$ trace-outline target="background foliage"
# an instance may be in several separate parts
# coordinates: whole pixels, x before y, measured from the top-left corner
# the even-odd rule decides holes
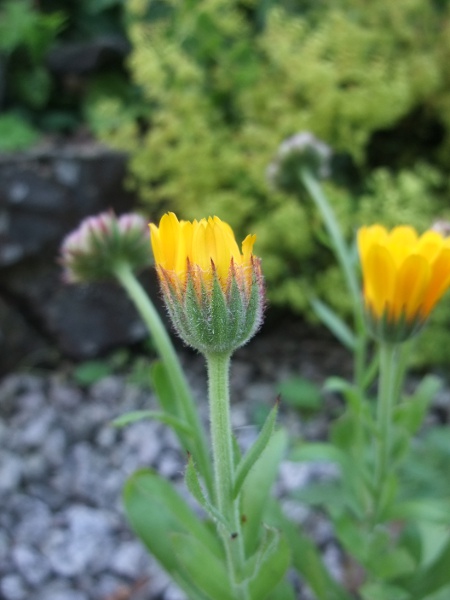
[[[92,123],[104,139],[131,152],[130,179],[155,218],[169,208],[187,218],[215,213],[226,219],[242,234],[247,230],[256,231],[271,302],[308,313],[311,290],[345,313],[347,301],[318,218],[307,198],[285,196],[269,188],[264,173],[280,141],[298,131],[308,129],[335,149],[334,181],[326,186],[349,237],[359,224],[380,221],[388,225],[405,221],[424,229],[436,219],[448,217],[448,153],[450,125],[450,89],[447,65],[450,57],[449,3],[381,0],[375,4],[360,0],[267,2],[209,0],[184,2],[133,0],[127,3],[128,31],[133,49],[129,59],[130,74],[145,98],[147,111],[136,120],[134,107],[110,96],[91,108]],[[442,348],[427,343],[430,360],[443,360]],[[438,318],[444,326],[450,322],[448,307]],[[430,328],[427,335],[434,337],[436,328]]]
[[[65,3],[63,16],[56,0],[44,0],[40,5],[46,12],[34,12],[34,19],[52,19],[45,47],[66,40],[90,39],[112,32],[127,36],[131,46],[126,73],[121,67],[86,78],[75,99],[66,94],[64,104],[51,81],[39,107],[21,95],[9,98],[15,116],[34,110],[27,123],[45,129],[51,112],[66,115],[66,131],[86,121],[103,141],[130,152],[130,185],[136,189],[154,219],[168,208],[189,219],[215,213],[229,221],[241,236],[251,230],[258,234],[258,253],[262,255],[271,303],[311,315],[308,296],[315,292],[346,315],[348,303],[319,218],[307,197],[286,196],[271,189],[264,174],[281,140],[299,131],[310,130],[335,150],[333,177],[325,186],[350,240],[359,224],[380,221],[388,225],[407,221],[423,230],[436,219],[448,218],[450,143],[450,8],[447,0],[403,0],[368,3],[363,0],[184,0],[97,0]],[[446,360],[441,343],[449,343],[450,303],[436,314],[435,325],[428,328],[424,341],[429,361]],[[24,34],[7,56],[30,51]],[[14,0],[13,5],[31,8],[29,0]]]

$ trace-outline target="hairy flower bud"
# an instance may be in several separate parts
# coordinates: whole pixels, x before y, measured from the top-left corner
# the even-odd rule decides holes
[[[185,342],[204,354],[213,353],[230,353],[247,342],[261,325],[264,303],[264,288],[259,259],[253,256],[252,252],[255,236],[247,236],[242,244],[242,254],[239,249],[231,227],[217,217],[190,222],[179,221],[173,212],[162,216],[159,227],[150,223],[152,248],[163,295],[169,314],[178,333]]]
[[[150,263],[151,257],[148,247],[148,233],[146,220],[137,214],[125,214],[118,217],[111,211],[93,217],[89,217],[82,221],[78,228],[67,236],[63,241],[60,252],[60,261],[64,268],[64,278],[67,283],[74,283],[109,278],[113,276],[115,268],[120,264],[127,263],[134,269],[142,268]]]
[[[323,142],[319,140],[311,133],[306,131],[298,133],[282,142],[274,159],[267,169],[267,177],[270,183],[275,187],[287,192],[297,192],[301,183],[299,174],[301,169],[306,169],[312,173],[317,179],[321,179],[329,177],[331,172],[330,161],[332,153],[330,147]]]

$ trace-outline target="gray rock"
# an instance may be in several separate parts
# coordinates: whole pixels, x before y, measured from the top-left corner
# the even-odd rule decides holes
[[[132,195],[125,190],[123,183],[126,171],[126,155],[91,144],[57,148],[41,147],[34,151],[0,156],[0,267],[3,293],[0,293],[0,342],[10,350],[0,356],[0,374],[8,371],[25,359],[35,364],[41,361],[55,362],[57,355],[52,349],[51,343],[61,352],[78,359],[84,359],[101,354],[119,345],[129,344],[144,338],[146,331],[125,295],[109,284],[89,288],[89,292],[79,286],[69,288],[61,282],[61,270],[54,262],[64,236],[76,227],[83,218],[113,208],[119,213],[132,210],[134,202]],[[151,286],[155,289],[154,278]]]

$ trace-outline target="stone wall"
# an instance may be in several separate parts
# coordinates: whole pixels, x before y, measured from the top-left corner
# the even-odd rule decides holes
[[[64,236],[85,217],[112,208],[119,214],[134,209],[134,197],[125,188],[123,183],[126,170],[126,156],[94,144],[65,147],[48,147],[21,154],[0,156],[0,375],[19,366],[41,364],[64,356],[79,360],[95,357],[117,346],[137,341],[145,337],[145,329],[122,291],[112,283],[84,286],[67,286],[61,282],[61,270],[57,262],[58,249]]]

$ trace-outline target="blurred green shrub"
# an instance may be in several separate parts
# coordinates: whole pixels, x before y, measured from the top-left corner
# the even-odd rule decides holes
[[[47,102],[51,93],[51,78],[44,64],[45,55],[61,29],[64,21],[62,13],[43,14],[35,10],[32,0],[6,0],[0,8],[0,63],[1,79],[0,102],[12,109],[0,116],[0,151],[10,151],[22,149],[35,142],[38,135],[26,113],[29,111],[41,109]]]
[[[170,208],[187,219],[215,213],[228,220],[238,232],[256,231],[271,302],[307,312],[311,289],[345,314],[348,304],[319,219],[307,198],[286,197],[269,189],[263,174],[281,140],[301,130],[309,130],[332,146],[338,154],[336,164],[339,183],[326,185],[349,238],[360,223],[378,221],[388,224],[408,221],[422,228],[430,226],[434,219],[447,216],[450,129],[450,10],[448,3],[417,0],[380,0],[374,4],[361,0],[257,2],[253,0],[130,0],[126,5],[129,37],[133,47],[128,67],[144,98],[145,108],[124,102],[119,96],[97,97],[88,110],[92,125],[103,139],[130,152],[130,180],[155,217]]]
[[[90,103],[99,95],[118,95],[127,100],[135,93],[118,56],[107,64],[84,74],[83,65],[95,55],[103,41],[127,48],[123,22],[123,0],[68,0],[62,4],[59,0],[6,0],[0,3],[0,124],[1,135],[0,151],[23,150],[35,143],[42,133],[59,134],[72,134],[85,126]],[[61,49],[66,50],[72,45],[72,58],[66,71],[52,69],[50,57],[53,51],[53,58]]]

